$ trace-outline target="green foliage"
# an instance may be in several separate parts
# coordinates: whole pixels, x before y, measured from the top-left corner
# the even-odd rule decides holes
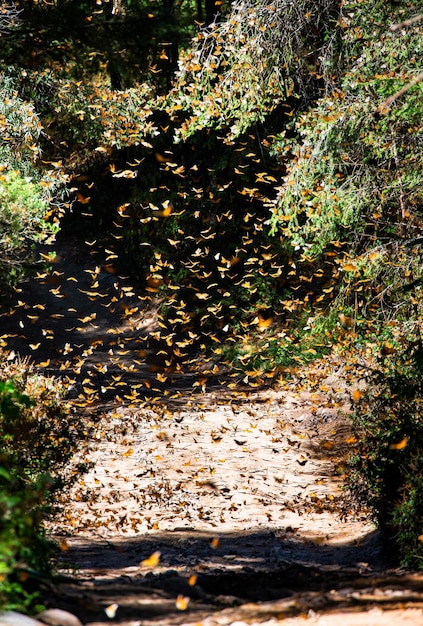
[[[273,317],[265,317],[260,313],[251,321],[251,328],[248,334],[244,332],[242,340],[230,347],[224,348],[222,356],[244,382],[251,382],[259,378],[269,381],[281,382],[311,362],[322,357],[330,352],[334,338],[334,333],[328,337],[327,330],[331,326],[328,320],[315,320],[307,317],[307,310],[300,317],[299,321],[283,328],[275,322]]]
[[[49,514],[57,493],[76,479],[66,467],[74,452],[77,439],[81,434],[79,423],[62,401],[56,381],[33,374],[25,364],[3,362],[0,379],[0,582],[0,607],[36,609],[39,588],[43,578],[49,575],[51,567],[49,557],[51,545],[46,539],[43,524]]]
[[[292,94],[309,100],[316,88],[318,65],[317,57],[327,47],[326,34],[333,25],[338,3],[325,0],[314,2],[303,0],[299,2],[272,2],[268,3],[246,2],[235,2],[229,15],[223,20],[219,20],[199,32],[193,48],[183,57],[175,88],[168,97],[168,111],[172,118],[178,118],[178,109],[182,109],[185,119],[177,130],[177,136],[183,139],[204,128],[225,129],[227,142],[237,138],[258,122],[262,121],[277,107],[287,102]]]
[[[423,356],[421,333],[422,309],[422,252],[419,239],[411,239],[401,243],[379,245],[344,265],[344,286],[339,293],[340,301],[350,303],[352,313],[357,319],[347,333],[349,338],[345,343],[348,366],[367,381],[367,392],[356,407],[353,421],[356,432],[356,448],[350,462],[349,487],[356,501],[372,511],[373,517],[395,549],[394,554],[403,565],[415,568],[422,568],[423,545],[419,538],[422,534],[423,516],[421,505],[423,482],[422,452],[423,438],[421,407],[423,376]]]
[[[399,352],[381,361],[380,368],[367,376],[368,391],[362,399],[354,414],[353,422],[356,434],[355,450],[350,460],[348,476],[348,486],[357,503],[370,508],[374,518],[390,543],[390,554],[395,554],[402,565],[422,569],[423,544],[421,540],[423,520],[423,437],[422,404],[423,381],[422,372],[416,360],[420,358],[416,349],[411,355]],[[392,550],[392,544],[397,548]]]
[[[2,135],[2,141],[0,145],[0,172],[9,171],[18,171],[23,178],[29,178],[41,186],[34,191],[47,202],[53,200],[57,203],[60,196],[60,192],[67,181],[67,177],[57,164],[51,169],[45,166],[48,162],[41,167],[41,159],[43,155],[42,144],[45,133],[41,120],[40,113],[37,109],[41,103],[42,99],[52,95],[52,87],[48,72],[37,74],[11,66],[4,67],[0,75],[0,131]]]
[[[388,25],[409,17],[405,9],[382,3],[347,2],[343,4],[339,24],[343,34],[335,47],[336,55],[325,63],[333,70],[333,81],[328,93],[306,112],[299,111],[273,144],[273,151],[286,161],[287,170],[277,197],[271,222],[273,233],[284,233],[300,259],[320,263],[336,244],[338,249],[336,263],[339,269],[331,311],[350,312],[343,316],[345,330],[334,335],[333,347],[342,353],[348,367],[355,371],[358,362],[366,362],[368,391],[356,409],[354,420],[357,443],[350,465],[349,488],[359,504],[370,508],[377,523],[394,543],[399,560],[406,566],[421,568],[423,552],[421,540],[423,521],[422,499],[423,477],[422,457],[423,435],[421,416],[422,376],[421,319],[422,293],[420,232],[422,215],[421,156],[422,82],[412,83],[423,58],[423,42],[419,28],[389,30]],[[412,85],[407,91],[401,92],[405,85]]]
[[[302,115],[295,125],[299,131],[296,143],[293,138],[286,139],[287,132],[278,142],[276,147],[282,152],[292,151],[294,156],[283,184],[272,222],[274,232],[282,230],[296,248],[301,248],[306,255],[317,256],[333,241],[347,238],[357,246],[368,245],[369,235],[373,235],[372,241],[385,240],[402,231],[415,232],[422,201],[420,179],[417,173],[422,166],[421,155],[418,150],[421,109],[421,92],[410,96],[400,110],[379,119],[375,119],[375,102],[369,102],[365,88],[359,97],[349,98],[342,93],[323,101],[307,115]]]
[[[196,30],[197,10],[203,4],[192,1],[163,3],[152,0],[124,0],[120,2],[104,2],[100,4],[90,1],[84,2],[60,1],[49,4],[45,2],[24,2],[17,26],[4,42],[2,54],[6,64],[15,64],[27,70],[43,71],[46,67],[61,77],[71,81],[88,83],[93,79],[115,90],[127,89],[146,82],[161,92],[167,89],[176,65],[178,48],[185,47]]]
[[[129,145],[134,146],[147,144],[146,139],[156,134],[157,130],[149,118],[152,113],[149,102],[151,95],[151,90],[147,84],[134,88],[118,91],[103,85],[85,85],[60,79],[53,84],[56,96],[54,103],[50,101],[49,117],[48,130],[55,136],[63,136],[69,143],[78,142],[83,150],[83,155],[88,148],[91,154],[85,158],[92,158],[92,150],[100,145],[115,147],[119,149]],[[73,164],[80,167],[84,163],[81,157]]]
[[[33,105],[29,102],[23,101],[19,96],[15,79],[1,72],[0,77],[0,130],[2,137],[0,145],[0,164],[4,167],[21,168],[23,163],[33,164],[40,155],[39,139],[42,127]],[[24,175],[29,171],[23,171]]]
[[[28,242],[41,239],[45,235],[54,231],[54,226],[49,224],[44,218],[48,209],[48,204],[45,198],[43,189],[41,185],[33,182],[28,178],[23,178],[18,171],[3,171],[0,175],[0,281],[4,284],[14,283],[22,274],[24,270],[24,263],[28,265],[28,255],[23,252],[28,249]]]
[[[422,39],[418,28],[393,33],[381,26],[400,18],[404,11],[393,12],[388,5],[351,2],[343,6],[340,24],[344,30],[335,77],[328,96],[322,99],[306,113],[300,112],[276,141],[274,149],[278,154],[288,156],[287,171],[272,218],[273,231],[282,230],[295,246],[309,255],[318,255],[333,240],[346,238],[355,245],[367,245],[373,230],[374,239],[388,237],[412,226],[413,213],[421,208],[422,198],[419,171],[422,167],[421,152],[418,148],[421,137],[422,85],[418,84],[383,112],[376,110],[386,97],[398,92],[405,84],[413,79],[423,52]]]
[[[30,243],[52,234],[57,231],[57,219],[44,219],[52,202],[61,204],[58,195],[67,178],[60,169],[39,171],[38,164],[41,154],[40,140],[42,125],[32,103],[25,101],[20,97],[18,88],[21,82],[10,68],[0,75],[0,131],[3,139],[0,145],[0,281],[3,287],[15,283],[23,274],[30,258],[28,252]]]

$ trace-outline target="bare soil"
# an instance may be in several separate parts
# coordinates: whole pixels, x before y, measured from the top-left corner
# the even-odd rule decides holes
[[[351,389],[339,363],[329,359],[315,371],[320,384],[310,389],[301,379],[271,388],[248,388],[241,380],[235,389],[223,371],[204,379],[200,363],[186,371],[166,368],[161,361],[159,340],[156,349],[142,341],[147,332],[157,330],[153,306],[129,279],[121,276],[107,260],[81,241],[63,241],[49,271],[40,270],[38,278],[24,284],[1,310],[3,348],[24,356],[28,354],[40,370],[66,379],[74,410],[82,413],[89,433],[74,460],[86,462],[89,470],[65,497],[47,530],[59,545],[57,560],[59,574],[45,596],[48,604],[73,611],[88,626],[125,626],[281,624],[350,625],[423,624],[423,575],[390,568],[389,556],[366,512],[353,509],[343,488],[344,466],[353,440],[348,417]]]

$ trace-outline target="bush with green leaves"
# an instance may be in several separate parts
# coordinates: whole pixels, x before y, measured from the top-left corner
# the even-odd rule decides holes
[[[177,130],[176,137],[184,139],[205,128],[224,129],[227,143],[232,142],[259,122],[263,122],[275,108],[282,106],[289,110],[287,102],[292,95],[302,98],[304,102],[311,102],[319,90],[319,72],[324,71],[318,60],[319,55],[327,56],[332,46],[332,36],[338,13],[338,1],[328,0],[291,2],[287,1],[255,2],[251,0],[241,0],[233,3],[229,14],[200,30],[191,49],[181,60],[179,73],[174,89],[166,100],[170,116],[176,119],[180,116],[175,112],[181,109],[186,119]]]
[[[296,248],[309,256],[318,255],[334,240],[346,240],[357,248],[399,236],[417,225],[423,202],[420,171],[422,167],[421,136],[422,98],[423,82],[413,82],[423,59],[423,41],[418,23],[414,28],[390,30],[388,26],[408,16],[403,9],[379,2],[373,4],[353,1],[343,3],[339,22],[340,34],[331,63],[334,67],[332,81],[326,82],[326,94],[307,111],[298,111],[282,133],[277,137],[273,149],[287,162],[287,171],[279,191],[271,221],[273,232],[283,232]],[[389,96],[394,98],[388,106],[383,105]],[[396,97],[407,84],[409,89]]]
[[[37,375],[24,363],[3,362],[0,371],[0,608],[19,608],[27,610],[36,610],[39,597],[38,591],[42,583],[51,573],[50,557],[52,544],[46,540],[44,525],[59,493],[71,484],[78,472],[69,465],[82,431],[79,421],[62,400],[56,381]]]
[[[0,146],[0,164],[4,167],[20,169],[24,167],[27,171],[22,172],[28,174],[34,163],[41,153],[39,142],[42,126],[39,118],[32,103],[24,100],[20,97],[18,86],[18,80],[8,72],[3,71],[0,75],[0,128],[2,139]]]
[[[22,99],[19,94],[19,80],[11,71],[0,74],[0,130],[2,137],[0,144],[0,283],[3,287],[15,283],[24,273],[31,255],[28,254],[34,241],[39,241],[57,231],[57,218],[44,219],[52,205],[60,203],[59,197],[67,179],[59,168],[41,171],[37,166],[41,156],[40,140],[42,125],[32,104]]]
[[[13,283],[22,276],[28,263],[28,252],[31,242],[40,241],[46,235],[54,233],[56,227],[44,219],[49,207],[42,186],[38,183],[33,182],[30,178],[24,177],[16,170],[8,171],[4,170],[0,175],[0,283],[7,284]]]
[[[354,420],[358,444],[350,463],[349,485],[354,499],[371,511],[376,522],[395,546],[398,559],[407,566],[421,568],[423,555],[422,531],[423,525],[423,423],[421,417],[423,383],[421,246],[421,223],[423,211],[421,131],[423,83],[420,76],[423,54],[420,20],[413,20],[409,26],[396,26],[416,14],[421,6],[418,2],[411,11],[406,5],[352,1],[342,2],[338,23],[338,37],[331,56],[320,60],[332,69],[332,80],[326,81],[326,92],[308,109],[294,112],[291,122],[276,138],[271,148],[287,166],[270,221],[274,234],[282,233],[294,249],[296,258],[315,263],[334,257],[339,273],[327,314],[349,311],[351,324],[337,343],[351,371],[356,371],[358,361],[366,364],[368,391],[356,408]]]
[[[423,357],[422,324],[423,286],[421,237],[378,245],[345,262],[342,268],[343,278],[335,303],[350,315],[351,326],[344,331],[343,346],[338,342],[346,366],[353,373],[353,378],[366,380],[367,392],[355,402],[353,418],[356,440],[355,449],[349,461],[348,480],[352,501],[369,512],[386,537],[390,555],[405,566],[421,569],[423,565],[423,544],[421,540],[423,524],[423,455],[423,423],[421,415],[423,394]]]
[[[423,568],[423,447],[423,422],[422,415],[423,391],[422,346],[410,352],[399,352],[384,358],[379,368],[367,375],[368,390],[356,408],[353,418],[356,440],[355,449],[349,461],[348,486],[355,502],[371,510],[374,520],[382,531],[389,546],[390,556],[395,555],[401,565],[417,569]]]

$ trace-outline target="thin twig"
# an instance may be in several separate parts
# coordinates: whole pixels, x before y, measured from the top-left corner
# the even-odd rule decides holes
[[[412,25],[423,19],[423,14],[419,14],[407,20],[405,20],[397,24],[391,25],[389,29],[393,32]]]
[[[385,99],[376,109],[376,113],[381,114],[386,113],[390,106],[400,97],[410,89],[417,84],[423,80],[423,73],[421,73],[416,76],[408,83],[398,91],[394,94]]]

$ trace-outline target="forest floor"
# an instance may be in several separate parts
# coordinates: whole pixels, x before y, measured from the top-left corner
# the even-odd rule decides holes
[[[89,469],[65,496],[47,530],[61,548],[57,557],[58,575],[46,599],[49,605],[70,610],[89,626],[127,626],[284,624],[353,625],[423,624],[423,575],[390,567],[379,536],[365,513],[350,508],[343,486],[343,469],[353,440],[349,422],[351,387],[340,362],[330,356],[306,375],[272,388],[253,388],[240,381],[237,387],[227,371],[204,377],[201,362],[186,371],[164,369],[158,354],[142,342],[147,332],[157,330],[154,308],[128,279],[119,275],[111,264],[83,241],[61,240],[49,269],[25,284],[0,311],[3,348],[31,359],[43,372],[67,379],[73,409],[83,416],[89,434],[74,459],[85,461]]]

